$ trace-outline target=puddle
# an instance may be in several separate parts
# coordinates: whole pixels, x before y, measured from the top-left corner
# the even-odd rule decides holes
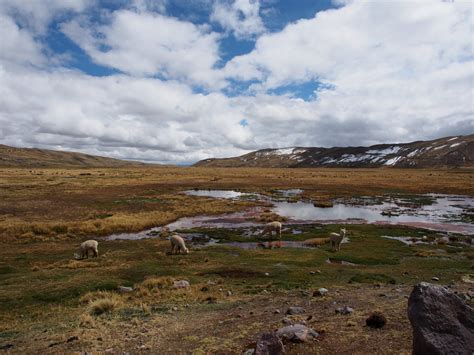
[[[188,195],[194,196],[209,197],[217,198],[230,199],[235,199],[239,198],[243,196],[248,196],[252,194],[244,193],[232,190],[188,190],[184,192]]]
[[[358,264],[336,259],[328,258],[327,260],[326,258],[326,263],[331,264],[339,265],[352,266],[357,266]]]
[[[291,197],[299,195],[303,193],[303,190],[301,189],[287,189],[285,190],[276,190],[277,193],[285,197]]]
[[[382,238],[388,238],[386,239],[396,240],[401,242],[407,245],[422,244],[435,244],[432,242],[424,241],[419,238],[410,237],[400,236],[389,236],[383,235]]]
[[[114,240],[136,240],[145,239],[156,238],[158,237],[162,227],[157,227],[150,229],[139,232],[133,233],[123,233],[113,234],[108,236],[103,239],[111,241]]]
[[[313,247],[304,244],[304,241],[281,241],[280,246],[276,246],[279,244],[275,241],[271,245],[267,242],[228,242],[216,244],[219,245],[230,246],[240,248],[245,250],[266,249],[289,248],[296,248],[313,249]]]
[[[263,225],[252,220],[252,218],[257,218],[262,211],[260,208],[253,208],[246,211],[214,216],[205,216],[186,217],[178,219],[178,220],[167,225],[168,228],[172,231],[179,229],[204,228],[221,228],[232,229],[254,227],[260,227]]]
[[[441,235],[437,238],[420,238],[405,236],[391,236],[383,235],[382,238],[385,238],[399,241],[407,245],[421,245],[419,244],[430,245],[444,244],[449,247],[458,248],[462,248],[462,245],[467,246],[472,245],[472,239],[468,237],[462,238],[446,235]],[[461,245],[451,245],[451,244],[460,244]]]

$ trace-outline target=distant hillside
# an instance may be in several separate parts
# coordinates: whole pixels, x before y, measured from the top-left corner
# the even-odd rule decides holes
[[[0,145],[0,167],[30,167],[34,168],[49,167],[114,167],[137,166],[143,165],[143,163],[133,162],[85,154],[73,152],[58,151],[32,148],[17,148],[4,145]]]
[[[447,137],[431,141],[422,141],[400,144],[383,144],[366,147],[335,147],[331,148],[303,147],[295,147],[280,149],[265,149],[249,153],[239,157],[216,159],[208,159],[197,162],[194,166],[207,167],[283,167],[300,168],[323,167],[365,167],[369,168],[387,166],[391,167],[410,168],[474,166],[474,135],[468,136]]]

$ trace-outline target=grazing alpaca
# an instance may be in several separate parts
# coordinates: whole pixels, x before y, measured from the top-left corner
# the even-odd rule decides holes
[[[189,252],[188,248],[185,245],[184,239],[180,236],[176,234],[171,235],[169,238],[171,246],[171,254],[174,254],[176,249],[176,255],[178,252],[180,255],[182,250],[184,254],[188,254]]]
[[[86,258],[88,258],[89,251],[90,249],[93,253],[93,257],[98,257],[98,242],[94,240],[87,240],[81,244],[78,250],[74,255],[75,259],[78,260]]]
[[[330,235],[331,249],[334,251],[339,251],[341,243],[346,234],[346,229],[341,227],[339,235],[338,233],[331,233]]]
[[[272,221],[274,222],[267,223],[264,228],[262,232],[260,233],[260,237],[261,237],[267,234],[270,234],[270,239],[272,236],[274,231],[275,231],[277,238],[278,236],[279,244],[277,245],[281,246],[281,237],[282,225],[281,223],[277,221]],[[270,243],[271,246],[271,240],[269,243]]]

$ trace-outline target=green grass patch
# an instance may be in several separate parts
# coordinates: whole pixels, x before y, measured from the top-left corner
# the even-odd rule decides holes
[[[9,265],[3,265],[5,266],[0,266],[0,275],[9,274],[17,272],[17,269]]]
[[[383,274],[361,273],[354,276],[349,279],[349,283],[379,283],[392,284],[396,284],[396,280],[393,277]]]

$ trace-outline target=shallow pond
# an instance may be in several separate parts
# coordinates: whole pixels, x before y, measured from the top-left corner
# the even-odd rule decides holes
[[[472,212],[474,208],[474,201],[471,197],[436,195],[421,195],[429,198],[431,204],[415,204],[402,197],[394,197],[388,198],[384,201],[379,201],[372,204],[357,205],[338,203],[329,208],[315,207],[311,202],[299,201],[295,203],[285,202],[274,202],[273,212],[289,219],[291,223],[307,221],[322,223],[386,223],[401,224],[430,229],[468,234],[474,233],[474,224],[462,221],[461,215],[472,217]]]
[[[332,207],[327,208],[317,207],[307,201],[290,202],[276,198],[272,200],[259,194],[244,193],[232,190],[189,190],[184,192],[190,195],[232,199],[252,197],[262,201],[273,203],[272,212],[289,219],[286,224],[300,225],[309,224],[352,224],[364,223],[385,224],[398,224],[446,232],[451,232],[465,234],[474,234],[474,223],[471,222],[474,217],[474,202],[473,198],[465,196],[430,194],[407,196],[402,195],[388,196],[364,197],[347,201],[337,200]],[[221,228],[230,229],[260,227],[264,224],[255,221],[264,208],[252,208],[246,211],[214,216],[205,215],[181,218],[166,226],[172,231],[181,229],[204,228]],[[135,239],[152,238],[158,235],[161,228],[157,227],[143,232],[111,235],[105,239],[111,240],[120,239]],[[299,189],[278,190],[282,195],[291,196],[300,194],[304,191]]]

